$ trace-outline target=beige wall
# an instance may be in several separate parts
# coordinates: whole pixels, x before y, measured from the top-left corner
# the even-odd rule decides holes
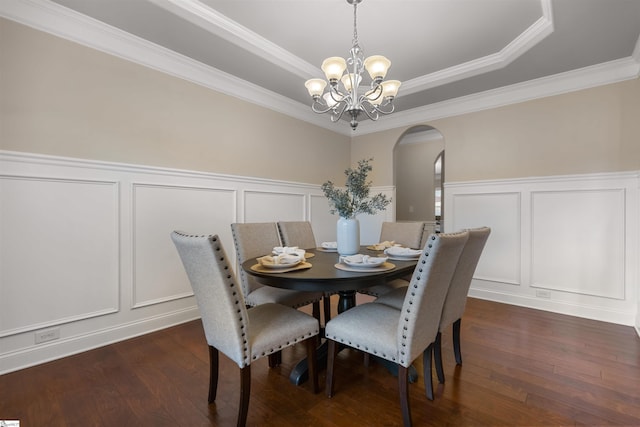
[[[176,78],[32,29],[8,20],[0,19],[0,117],[0,149],[82,158],[313,183],[321,183],[330,178],[339,182],[343,179],[343,171],[349,166],[350,138]]]
[[[640,79],[628,81],[464,115],[423,123],[433,126],[443,134],[445,142],[447,182],[589,173],[638,170],[640,165]],[[367,155],[375,157],[375,185],[387,185],[393,181],[393,149],[405,128],[355,137],[352,141],[351,155],[353,160]]]
[[[396,129],[350,138],[254,105],[0,18],[0,121],[0,149],[29,152],[315,183],[329,179],[342,183],[344,168],[360,159],[374,157],[372,179],[375,185],[393,185],[393,149],[406,128]],[[424,123],[434,126],[445,136],[447,182],[631,170],[640,170],[640,79]]]

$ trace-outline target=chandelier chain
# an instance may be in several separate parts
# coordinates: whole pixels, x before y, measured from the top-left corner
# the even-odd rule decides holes
[[[357,22],[357,2],[354,2],[353,7],[354,5],[353,25],[353,29],[354,27],[353,33],[352,46],[358,46]]]

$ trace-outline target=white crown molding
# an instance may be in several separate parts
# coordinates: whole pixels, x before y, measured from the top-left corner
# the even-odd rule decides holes
[[[431,121],[504,106],[517,103],[576,91],[637,78],[640,74],[640,61],[631,56],[605,63],[508,86],[420,107],[397,113],[387,117],[381,122],[366,121],[359,124],[357,131],[359,135],[419,124],[427,124]]]
[[[223,38],[239,47],[292,73],[303,79],[307,79],[320,73],[320,69],[268,40],[197,0],[148,0],[158,6],[176,15],[181,17],[211,33]]]
[[[0,4],[0,16],[71,41],[144,66],[194,83],[310,123],[347,135],[347,131],[340,131],[310,110],[307,105],[297,102],[210,66],[205,65],[192,59],[52,2],[45,0],[2,0]]]
[[[535,80],[395,113],[379,121],[363,120],[354,133],[346,120],[334,124],[326,116],[313,113],[308,105],[300,103],[206,65],[47,0],[1,0],[0,5],[0,16],[71,41],[188,81],[269,109],[343,135],[354,136],[418,124],[424,124],[429,121],[564,93],[635,78],[640,75],[640,37],[631,57]],[[519,51],[536,40],[524,36],[509,51]],[[541,0],[544,16],[551,22],[550,0]],[[170,2],[176,0],[154,0],[158,2]]]
[[[636,42],[636,43],[632,56],[635,60],[636,62],[640,63],[640,36]]]
[[[505,67],[549,35],[554,31],[551,0],[541,0],[542,16],[522,33],[498,52],[473,60],[403,82],[402,87],[402,94],[410,94],[423,91],[428,89]]]

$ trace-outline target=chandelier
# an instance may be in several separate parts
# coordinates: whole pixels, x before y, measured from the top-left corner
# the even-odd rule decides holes
[[[375,121],[382,115],[391,114],[394,110],[393,101],[401,84],[398,80],[384,80],[391,63],[385,56],[375,55],[365,58],[363,52],[358,43],[357,24],[357,6],[363,0],[345,0],[353,6],[353,39],[349,58],[331,57],[324,60],[321,67],[326,76],[326,80],[317,78],[306,81],[305,85],[313,100],[312,111],[321,114],[330,112],[332,122],[336,122],[341,119],[345,112],[351,117],[350,125],[354,131],[358,125],[358,117],[363,113],[370,119]],[[371,79],[370,85],[361,87],[363,72],[366,69]],[[329,86],[325,93],[328,80]]]

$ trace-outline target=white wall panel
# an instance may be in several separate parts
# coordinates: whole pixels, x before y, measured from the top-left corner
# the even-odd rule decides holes
[[[235,216],[235,192],[221,189],[183,186],[137,184],[133,184],[133,209],[134,263],[133,298],[134,308],[192,295],[193,293],[175,248],[170,238],[170,233],[175,230],[196,234],[218,234],[230,253],[233,249],[230,228]]]
[[[327,198],[323,195],[310,195],[310,217],[309,219],[312,223],[315,238],[318,245],[324,242],[336,241],[336,229],[337,221],[339,217],[330,213],[330,207]]]
[[[244,194],[244,207],[245,217],[243,222],[299,221],[306,219],[305,195],[282,192],[264,191],[246,191]]]
[[[119,269],[118,184],[114,182],[36,177],[3,176],[0,181],[0,254],[2,266],[0,276],[0,335],[4,336],[118,311]]]
[[[229,225],[233,222],[311,220],[318,243],[335,239],[336,216],[329,214],[328,204],[318,185],[314,185],[243,177],[0,151],[0,306],[0,374],[197,318],[197,308],[169,233],[178,228],[190,233],[219,234],[230,258],[235,254]],[[474,296],[626,324],[637,324],[640,218],[638,173],[540,179],[447,184],[445,190],[446,231],[488,224],[493,230],[471,288]],[[607,264],[595,266],[603,259],[590,252],[580,255],[590,259],[588,273],[613,278],[614,288],[608,288],[599,281],[585,282],[576,279],[576,268],[566,268],[563,280],[546,272],[552,261],[541,252],[550,242],[554,226],[564,242],[573,242],[579,230],[588,227],[593,246],[607,249]],[[378,241],[381,221],[394,221],[394,204],[376,216],[360,216],[362,244]],[[60,338],[42,345],[34,344],[34,329],[57,328]],[[560,227],[587,211],[574,227]],[[393,187],[372,189],[393,196]],[[537,291],[548,292],[544,298],[538,298]],[[555,216],[549,213],[552,207],[559,212]],[[553,288],[540,289],[539,283]]]
[[[640,175],[635,172],[516,179],[445,184],[446,231],[483,225],[491,226],[492,231],[475,274],[470,292],[471,296],[600,320],[631,325],[638,322],[638,302],[640,283]],[[511,276],[515,277],[518,270],[520,278],[518,285],[514,287]]]
[[[0,374],[64,356],[197,318],[199,314],[186,276],[169,234],[176,229],[199,234],[218,233],[233,264],[235,256],[230,224],[236,222],[290,220],[310,220],[312,199],[321,207],[313,217],[312,227],[319,230],[335,230],[335,220],[328,212],[327,203],[317,185],[151,167],[0,151],[0,226]],[[35,344],[34,330],[55,329],[60,338],[41,344]]]
[[[532,215],[531,286],[609,298],[624,299],[625,293],[625,208],[625,193],[623,189],[608,190],[536,192],[532,192]]]
[[[456,194],[452,195],[452,204],[451,209],[447,211],[447,217],[445,221],[448,232],[469,228],[485,226],[491,227],[492,231],[477,267],[474,277],[480,279],[518,285],[521,280],[521,218],[520,197],[519,193],[507,192],[503,193],[490,193]]]

